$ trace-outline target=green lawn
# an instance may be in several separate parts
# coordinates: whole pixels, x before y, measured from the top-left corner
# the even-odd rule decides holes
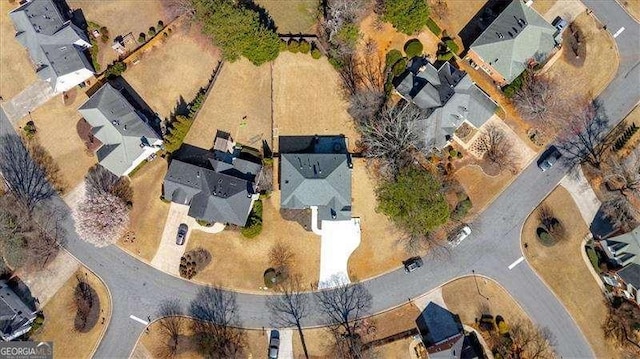
[[[285,34],[288,33],[312,33],[316,22],[316,15],[319,5],[319,0],[256,0],[255,2],[266,9],[275,22],[277,28],[277,32]]]

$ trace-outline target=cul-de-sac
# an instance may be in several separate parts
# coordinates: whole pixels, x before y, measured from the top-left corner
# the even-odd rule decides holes
[[[404,359],[639,359],[640,353],[640,0],[1,0],[0,11],[0,358],[41,359],[259,358]]]

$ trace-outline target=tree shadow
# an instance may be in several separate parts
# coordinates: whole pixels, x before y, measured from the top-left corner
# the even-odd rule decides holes
[[[463,44],[465,49],[469,49],[470,46],[480,35],[512,1],[498,0],[489,0],[471,19],[458,34]],[[465,50],[461,56],[463,58],[467,50]]]

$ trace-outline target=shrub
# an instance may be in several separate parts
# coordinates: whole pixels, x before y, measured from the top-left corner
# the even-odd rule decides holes
[[[459,50],[459,48],[455,41],[451,39],[448,39],[444,41],[448,49],[455,54],[457,54]]]
[[[205,268],[211,261],[211,254],[206,250],[202,248],[197,248],[187,252],[182,256],[180,260],[179,271],[180,276],[185,278],[190,279]]]
[[[417,39],[410,39],[405,43],[404,48],[405,53],[408,58],[411,58],[422,55],[423,51],[423,46],[421,42]]]
[[[24,131],[27,138],[33,138],[35,134],[37,131],[35,125],[33,121],[28,121],[24,127],[23,128]]]
[[[551,246],[556,243],[556,241],[552,235],[544,228],[539,226],[536,230],[537,237],[544,246]]]
[[[322,54],[319,49],[318,49],[314,47],[311,51],[311,54],[312,58],[316,59],[320,59],[322,56]]]
[[[296,40],[290,40],[287,47],[290,52],[295,53],[299,52],[300,48],[300,43]]]
[[[398,76],[404,72],[406,70],[407,62],[406,58],[401,58],[394,64],[392,68],[392,72],[394,76]]]
[[[249,216],[246,226],[241,229],[241,234],[246,238],[254,238],[260,234],[262,230],[262,204],[261,200],[254,201],[253,207]]]
[[[452,52],[446,52],[448,53],[440,54],[437,56],[437,60],[439,61],[448,61],[452,59],[454,55]]]
[[[159,20],[157,24],[157,27],[158,31],[159,31],[164,28],[164,24],[162,20]]]
[[[99,33],[104,36],[109,36],[109,32],[107,28],[108,27],[103,26],[99,28]]]
[[[387,67],[390,67],[397,63],[397,61],[404,57],[403,56],[402,54],[399,50],[395,49],[392,49],[386,54],[385,58],[385,62]]]
[[[171,34],[173,30],[172,29],[170,26],[167,30],[168,33]]]
[[[355,47],[356,44],[360,35],[359,31],[359,27],[355,24],[351,23],[347,23],[342,26],[337,32],[336,37],[340,42],[352,48]]]
[[[426,24],[426,25],[431,32],[437,36],[441,36],[439,35],[443,32],[442,31],[436,23],[430,18],[428,18]]]
[[[457,157],[459,152],[457,150],[453,149],[452,148],[449,152],[449,155],[452,157]]]
[[[410,35],[416,32],[426,25],[429,19],[429,10],[425,0],[385,0],[383,7],[383,20],[389,22],[400,32]]]
[[[89,50],[92,63],[93,66],[95,71],[98,72],[100,71],[101,67],[97,59],[98,59],[99,47],[97,41],[91,35],[90,40],[92,46]]]
[[[154,28],[153,26],[149,28],[148,33],[149,37],[153,37],[156,33],[156,31],[155,26]]]
[[[303,39],[303,40],[300,41],[299,51],[302,53],[306,54],[310,52],[311,46],[307,41]]]
[[[279,50],[282,52],[287,50],[288,46],[287,42],[281,39],[279,42]]]
[[[105,76],[109,78],[120,76],[127,68],[126,64],[121,61],[117,61],[108,66],[105,72]]]
[[[591,263],[596,272],[599,273],[601,272],[600,267],[599,259],[597,254],[594,248],[592,247],[587,246],[585,249]]]
[[[470,199],[466,198],[458,203],[456,206],[452,215],[453,219],[458,220],[460,220],[465,217],[468,212],[472,207],[472,203]]]
[[[204,227],[209,227],[213,226],[213,223],[207,222],[208,221],[198,219],[197,221],[196,219],[197,224]]]
[[[502,90],[506,98],[512,98],[518,90],[520,90],[523,85],[524,74],[527,72],[525,71],[515,79],[509,84],[503,87]]]
[[[136,40],[140,43],[142,43],[146,41],[146,34],[141,32],[139,35],[138,40]]]

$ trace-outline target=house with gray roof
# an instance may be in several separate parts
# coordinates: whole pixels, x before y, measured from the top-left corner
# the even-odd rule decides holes
[[[162,145],[161,136],[151,127],[149,119],[129,102],[122,93],[111,85],[107,83],[97,91],[79,108],[79,112],[92,127],[93,136],[101,142],[102,146],[98,148],[96,153],[99,163],[108,170],[118,176],[126,175],[134,169],[142,162],[158,151]]]
[[[497,83],[502,86],[510,83],[524,71],[532,59],[536,62],[544,62],[557,45],[555,38],[557,30],[532,8],[528,6],[521,0],[513,0],[481,34],[471,45],[467,57],[477,64]]]
[[[640,304],[640,299],[638,295],[638,290],[640,287],[640,226],[630,232],[603,240],[599,242],[601,248],[611,262],[621,268],[604,275],[603,278],[606,283],[611,285],[623,296],[627,299],[637,304]]]
[[[457,128],[466,122],[477,129],[493,116],[497,108],[497,104],[483,91],[477,86],[465,72],[457,69],[448,62],[444,62],[437,70],[428,60],[421,58],[415,58],[407,70],[394,80],[395,91],[406,100],[413,103],[424,111],[425,115],[419,124],[424,134],[424,143],[429,148],[441,149],[450,143]]]
[[[94,73],[93,67],[85,52],[91,45],[83,30],[74,25],[58,6],[54,0],[29,0],[9,13],[16,30],[16,39],[26,48],[40,78],[50,83],[55,92],[59,93],[70,89],[92,77]]]
[[[163,197],[175,203],[189,205],[188,215],[196,219],[209,223],[216,223],[233,224],[239,226],[245,226],[254,201],[260,198],[256,188],[261,178],[262,168],[261,160],[233,142],[229,134],[218,131],[213,150],[195,149],[188,155],[172,159],[163,183]]]
[[[37,310],[29,305],[15,292],[12,289],[5,280],[0,280],[0,335],[4,341],[11,341],[21,336],[29,331],[37,316]]]
[[[339,136],[281,136],[279,145],[280,155],[280,172],[281,208],[290,209],[306,209],[312,207],[318,207],[318,222],[320,223],[324,220],[351,220],[351,178],[353,166],[346,145],[346,138]]]

